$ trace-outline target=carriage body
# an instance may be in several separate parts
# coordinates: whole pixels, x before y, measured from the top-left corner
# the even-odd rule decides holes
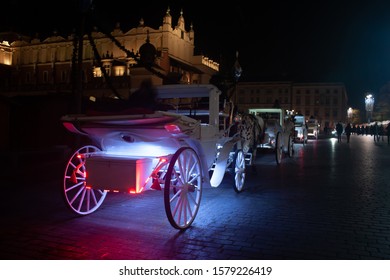
[[[307,143],[308,139],[308,127],[306,123],[305,118],[303,115],[295,115],[294,118],[295,129],[294,136],[294,141],[300,143],[301,143],[304,145]]]
[[[312,117],[308,120],[307,124],[308,128],[308,138],[316,139],[317,141],[319,133],[320,129],[319,125],[318,120]]]
[[[85,159],[85,167],[88,171],[88,175],[85,179],[88,186],[94,189],[102,189],[106,191],[137,193],[150,189],[152,180],[148,180],[150,174],[161,158],[165,158],[169,161],[169,155],[174,154],[180,147],[183,141],[188,135],[171,130],[178,129],[175,124],[180,117],[168,116],[158,112],[152,114],[135,115],[101,116],[64,116],[62,120],[66,128],[71,131],[89,137],[93,146],[98,147],[93,152],[89,152]]]
[[[167,216],[172,226],[179,229],[189,228],[195,217],[199,206],[202,188],[210,186],[217,187],[221,183],[232,148],[237,140],[235,137],[227,137],[220,125],[220,118],[228,117],[219,112],[219,90],[213,85],[170,85],[157,87],[157,99],[161,102],[168,100],[176,103],[176,108],[170,110],[149,112],[144,114],[124,114],[95,116],[81,115],[67,115],[60,118],[64,126],[71,132],[85,136],[91,140],[92,144],[80,148],[71,157],[64,173],[64,193],[67,204],[75,212],[82,215],[89,214],[98,209],[108,192],[138,193],[148,190],[164,190],[164,199]],[[179,106],[183,99],[200,99],[207,98],[208,108],[196,109],[183,109]],[[214,171],[210,179],[209,171],[212,167]],[[184,202],[189,205],[182,208]]]

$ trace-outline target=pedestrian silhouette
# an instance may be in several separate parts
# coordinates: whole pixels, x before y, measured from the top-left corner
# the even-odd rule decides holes
[[[371,127],[373,127],[372,132],[372,133],[374,137],[374,142],[378,142],[377,141],[379,142],[380,138],[379,133],[379,127],[377,122],[375,122],[375,124]]]
[[[341,143],[341,138],[343,131],[343,127],[341,123],[339,121],[336,125],[336,130],[338,142]]]
[[[385,134],[384,129],[385,129],[383,125],[384,124],[380,124],[378,127],[378,141],[379,141],[381,137],[383,142],[384,140],[384,136]]]
[[[350,137],[352,130],[351,124],[349,123],[348,123],[345,128],[345,133],[347,137],[347,143],[351,142],[350,141]]]

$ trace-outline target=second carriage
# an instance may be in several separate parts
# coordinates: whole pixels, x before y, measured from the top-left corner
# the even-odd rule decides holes
[[[283,155],[287,155],[288,157],[292,157],[294,152],[294,124],[289,117],[285,115],[284,110],[280,108],[252,108],[247,111],[251,114],[255,115],[261,119],[262,135],[261,140],[258,145],[258,148],[263,149],[272,149],[275,153],[275,159],[278,166],[282,161]]]
[[[71,132],[87,137],[92,143],[80,147],[72,154],[66,165],[63,183],[63,192],[66,203],[72,211],[80,215],[93,214],[100,206],[109,192],[139,193],[148,190],[163,190],[165,211],[170,224],[175,228],[183,230],[192,224],[198,212],[203,187],[219,187],[227,171],[231,172],[234,178],[234,191],[241,192],[244,186],[246,165],[250,164],[240,145],[241,141],[238,133],[231,135],[227,133],[226,120],[230,116],[219,111],[219,98],[220,92],[214,85],[171,85],[157,87],[157,97],[159,101],[169,100],[177,105],[175,109],[163,111],[143,112],[139,111],[135,114],[83,115],[67,115],[62,117],[63,125]],[[179,106],[183,99],[207,100],[208,107],[203,109],[191,108],[184,109]]]

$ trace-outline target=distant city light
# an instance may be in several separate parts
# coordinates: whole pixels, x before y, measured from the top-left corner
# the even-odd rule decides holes
[[[373,110],[374,106],[374,98],[372,94],[370,93],[368,93],[365,98],[365,108],[367,113],[368,123],[370,123]]]
[[[347,115],[349,122],[352,118],[353,114],[353,110],[350,106],[349,109],[347,111]]]

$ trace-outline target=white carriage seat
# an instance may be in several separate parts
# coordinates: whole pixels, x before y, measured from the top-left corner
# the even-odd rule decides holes
[[[179,126],[182,131],[183,132],[188,135],[199,140],[204,139],[214,139],[219,137],[219,128],[216,126],[211,124],[205,123],[200,120],[195,119],[184,114],[174,112],[158,111],[165,115],[172,116],[180,116],[176,122]]]
[[[174,116],[179,118],[175,121],[175,124],[179,126],[181,131],[187,135],[199,139],[201,134],[201,125],[200,121],[192,118],[185,115],[172,112],[162,111],[158,111],[162,114],[168,116]]]

